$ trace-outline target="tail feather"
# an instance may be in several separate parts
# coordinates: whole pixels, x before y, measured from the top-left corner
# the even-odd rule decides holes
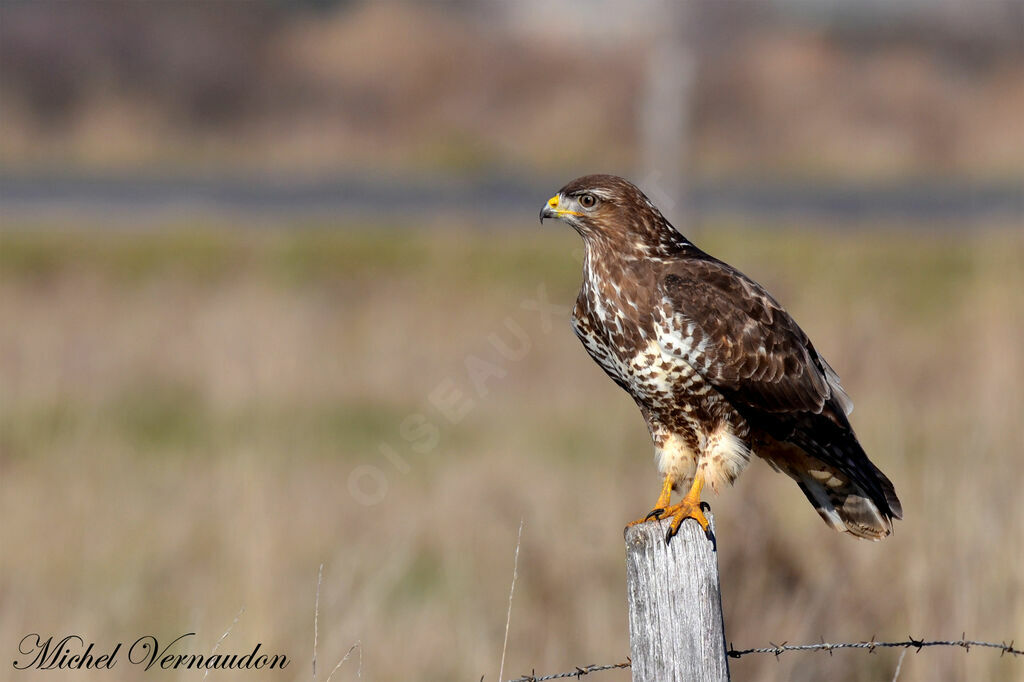
[[[837,531],[850,533],[856,537],[877,540],[892,534],[892,520],[902,518],[902,508],[891,481],[864,456],[864,466],[858,467],[856,477],[834,465],[811,455],[795,444],[775,441],[757,452],[776,469],[785,473],[795,480],[811,504],[828,525]]]
[[[878,540],[892,533],[892,516],[878,508],[875,502],[854,484],[834,478],[836,485],[830,485],[817,480],[811,474],[805,474],[796,480],[799,486],[812,505],[826,523],[835,530],[849,533],[860,538]]]
[[[898,519],[903,519],[902,506],[892,483],[884,473],[872,464],[875,473],[879,480],[886,503],[893,518]]]

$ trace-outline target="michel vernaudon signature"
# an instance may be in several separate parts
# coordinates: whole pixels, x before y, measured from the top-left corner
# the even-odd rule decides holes
[[[32,633],[22,638],[18,648],[20,656],[13,661],[13,668],[20,670],[30,669],[49,670],[113,669],[119,662],[119,655],[124,651],[128,664],[144,667],[147,671],[152,668],[173,669],[284,669],[290,662],[285,654],[260,654],[261,643],[257,643],[250,653],[221,653],[201,654],[180,652],[182,640],[196,635],[192,633],[182,634],[164,646],[152,635],[143,636],[126,646],[121,641],[108,651],[100,651],[94,642],[87,643],[79,635],[68,635],[60,639],[50,636],[44,639],[40,634]]]

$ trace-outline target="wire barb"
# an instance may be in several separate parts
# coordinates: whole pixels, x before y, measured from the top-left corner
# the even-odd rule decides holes
[[[785,643],[778,645],[770,642],[768,647],[737,650],[730,645],[727,655],[732,658],[739,658],[746,655],[757,654],[771,654],[777,657],[783,653],[791,651],[827,651],[831,655],[835,649],[865,649],[872,653],[877,648],[913,648],[918,653],[922,648],[943,646],[959,647],[969,651],[971,647],[981,647],[999,649],[1001,656],[1008,653],[1015,656],[1024,655],[1024,651],[1014,648],[1013,641],[999,643],[968,640],[965,633],[960,640],[931,640],[917,639],[909,635],[906,641],[882,642],[876,641],[873,636],[870,641],[851,643],[831,643],[823,641],[815,644],[789,645]]]
[[[541,676],[536,676],[536,671],[532,671],[531,673],[507,682],[544,682],[550,680],[573,678],[580,679],[593,673],[616,669],[625,669],[631,667],[631,661],[628,659],[618,664],[578,666],[573,671]]]
[[[876,648],[901,648],[905,650],[913,649],[919,653],[923,648],[936,647],[961,647],[968,653],[971,647],[980,647],[1000,650],[1000,657],[1007,654],[1015,656],[1024,655],[1024,651],[1014,647],[1014,641],[997,643],[972,640],[968,640],[964,632],[960,640],[931,640],[917,639],[909,635],[906,641],[879,642],[873,637],[868,641],[836,643],[826,642],[823,638],[819,643],[796,645],[770,643],[769,647],[736,650],[731,642],[726,655],[731,658],[740,658],[747,655],[758,654],[772,654],[777,658],[784,653],[794,651],[827,651],[831,657],[836,649],[859,649],[874,653]],[[576,668],[572,671],[541,676],[536,676],[536,671],[507,682],[544,682],[550,680],[573,678],[579,679],[593,673],[616,669],[631,668],[631,660],[628,658],[621,663],[606,665],[590,665]]]

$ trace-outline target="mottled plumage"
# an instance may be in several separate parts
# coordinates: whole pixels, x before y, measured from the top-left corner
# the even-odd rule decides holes
[[[706,482],[716,490],[733,482],[754,454],[793,478],[828,525],[859,537],[878,539],[891,532],[893,518],[901,518],[901,506],[891,483],[865,455],[847,418],[852,406],[835,373],[789,314],[757,283],[696,247],[677,232],[639,189],[619,177],[592,174],[569,183],[543,208],[540,216],[558,218],[570,224],[585,239],[583,282],[572,316],[574,330],[595,362],[636,401],[649,427],[665,486],[653,515],[674,515],[673,533],[685,518],[693,517],[706,526],[699,508],[701,486]],[[690,491],[683,501],[668,509],[671,490]]]

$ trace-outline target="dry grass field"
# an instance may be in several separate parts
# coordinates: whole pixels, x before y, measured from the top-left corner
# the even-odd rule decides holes
[[[365,231],[325,225],[242,230],[223,225],[178,225],[135,232],[8,226],[0,238],[0,662],[9,671],[23,635],[78,633],[101,648],[151,633],[163,644],[186,631],[197,633],[186,650],[207,653],[243,606],[245,610],[220,649],[247,654],[255,643],[292,659],[284,673],[212,673],[210,679],[310,680],[317,567],[325,563],[319,619],[319,680],[356,640],[362,642],[365,680],[496,680],[501,653],[517,528],[524,522],[505,676],[621,661],[628,653],[621,527],[650,508],[659,486],[645,428],[631,401],[594,366],[571,333],[564,310],[576,294],[581,245],[567,229],[526,224],[500,230],[387,228]],[[792,482],[758,463],[711,504],[716,512],[727,636],[737,646],[915,636],[1024,641],[1024,232],[999,226],[953,231],[892,227],[839,230],[708,225],[692,238],[771,288],[839,372],[857,407],[852,418],[866,449],[896,485],[906,512],[893,537],[874,545],[827,530]],[[890,680],[898,651],[748,657],[732,663],[735,680]],[[932,650],[906,657],[900,681],[1024,679],[1024,661],[986,651]],[[146,672],[122,660],[116,679],[201,680],[197,671]],[[54,680],[60,673],[28,671],[12,680]],[[99,671],[75,673],[75,680],[115,679]],[[358,679],[352,659],[333,678]],[[593,676],[595,682],[629,679],[620,671]]]

